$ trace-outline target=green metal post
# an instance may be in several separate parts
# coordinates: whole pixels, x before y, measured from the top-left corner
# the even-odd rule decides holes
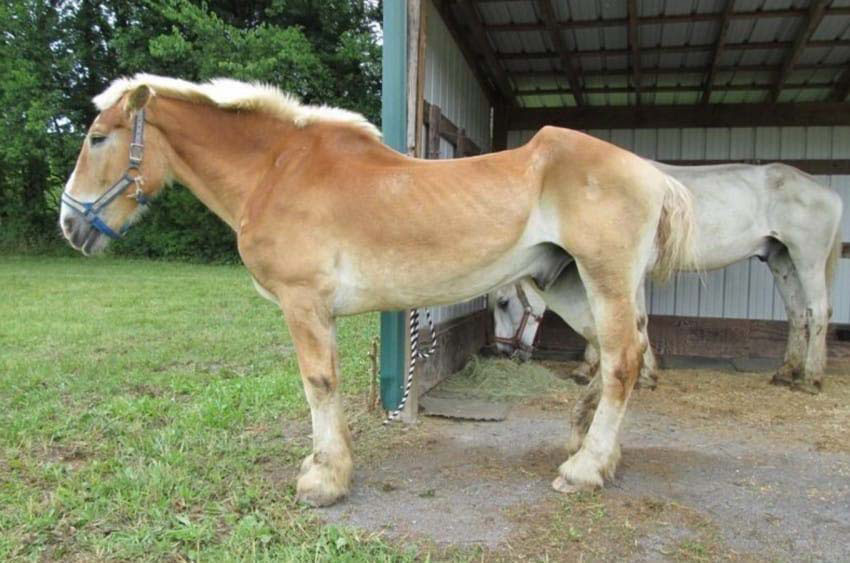
[[[391,147],[401,152],[406,151],[407,127],[407,0],[391,0],[383,3],[383,53],[382,76],[382,124],[384,140]],[[406,335],[405,324],[405,314],[401,312],[382,312],[380,316],[381,327],[380,380],[382,405],[387,410],[393,410],[400,404],[404,385]]]

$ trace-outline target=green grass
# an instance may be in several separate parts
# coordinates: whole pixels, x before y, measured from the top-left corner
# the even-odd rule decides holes
[[[414,551],[351,530],[322,526],[311,511],[296,505],[292,480],[273,479],[271,467],[295,467],[308,452],[304,441],[284,439],[284,426],[309,419],[293,351],[280,311],[255,293],[245,268],[105,259],[5,257],[0,257],[0,560],[182,559],[217,560],[393,560],[414,558]],[[368,345],[378,331],[377,314],[342,319],[339,330],[345,394],[364,394],[369,382]]]

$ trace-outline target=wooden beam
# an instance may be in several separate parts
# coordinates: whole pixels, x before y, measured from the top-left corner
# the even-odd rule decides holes
[[[649,338],[657,356],[663,360],[675,356],[723,359],[752,358],[775,358],[778,366],[785,352],[789,324],[785,321],[661,315],[650,315],[648,323]],[[539,346],[534,353],[534,359],[579,359],[587,343],[552,311],[547,311],[542,322]],[[850,359],[850,345],[844,336],[850,325],[831,322],[827,329],[827,342],[828,358],[843,361]]]
[[[769,96],[769,101],[773,103],[777,101],[783,87],[788,77],[793,69],[806,46],[807,42],[815,31],[825,15],[826,9],[831,0],[812,0],[804,20],[799,28],[794,41],[784,61],[779,73],[774,87]]]
[[[423,100],[424,112],[424,125],[427,125],[428,129],[427,139],[426,158],[431,159],[439,159],[440,155],[439,148],[440,130],[441,118],[442,116],[440,107],[434,104],[430,104]]]
[[[720,59],[726,47],[725,43],[727,32],[731,22],[730,17],[734,6],[735,0],[726,0],[726,4],[722,13],[719,23],[719,28],[709,68],[704,80],[704,86],[701,101],[704,105],[709,103],[714,78],[718,68]]]
[[[668,76],[691,75],[704,75],[710,70],[706,67],[647,68],[643,67],[641,73],[645,75],[663,75]],[[735,65],[729,66],[717,67],[716,72],[765,72],[774,73],[779,71],[780,67],[776,65]],[[605,76],[629,76],[629,69],[596,69],[582,71],[582,76],[586,77]],[[550,71],[513,72],[511,76],[515,78],[529,78],[533,79],[544,78],[556,79],[560,77],[559,73]],[[809,64],[796,66],[796,70],[843,70],[847,67],[846,63],[829,63],[827,64]]]
[[[558,53],[562,71],[566,74],[576,105],[580,106],[584,105],[584,98],[582,94],[581,85],[573,65],[571,57],[566,45],[563,40],[560,29],[557,24],[557,20],[556,13],[550,0],[538,0],[537,3],[554,49]]]
[[[716,43],[703,44],[670,45],[640,48],[643,54],[682,54],[715,51]],[[786,49],[792,47],[792,41],[769,41],[767,42],[725,43],[724,51],[740,51]],[[535,51],[531,52],[518,52],[514,53],[496,52],[497,57],[503,60],[542,60],[558,58],[558,54],[553,51]],[[606,57],[627,56],[631,53],[630,49],[602,49],[575,51],[571,54],[573,58],[584,58],[596,59]],[[808,41],[807,48],[827,48],[846,47],[850,46],[850,38],[831,41]]]
[[[509,130],[529,129],[535,130],[545,125],[557,125],[574,129],[611,128],[629,129],[675,127],[787,126],[815,126],[850,125],[850,104],[830,102],[779,104],[711,104],[704,106],[674,105],[670,106],[618,106],[570,108],[516,108],[509,114]]]
[[[460,128],[446,117],[442,115],[439,107],[423,101],[426,119],[425,124],[429,128],[428,141],[428,158],[439,158],[439,137],[443,138],[455,147],[456,155],[460,144],[460,151],[465,156],[477,155],[482,153],[481,148],[465,134],[464,129]],[[437,124],[436,128],[431,124]]]
[[[780,163],[788,165],[813,175],[850,175],[850,159],[753,159],[731,160],[709,160],[682,159],[678,160],[661,160],[665,163],[678,166],[698,166],[741,163],[761,165],[775,163]]]
[[[714,21],[721,17],[722,12],[710,12],[708,13],[698,13],[670,15],[647,16],[638,18],[637,25],[658,25],[678,23],[689,23],[709,21]],[[782,9],[780,10],[764,10],[733,12],[730,17],[734,20],[762,19],[771,18],[796,18],[807,17],[808,9]],[[628,18],[610,18],[612,19],[574,20],[557,22],[562,29],[586,29],[620,27],[628,26]],[[508,23],[504,24],[490,24],[485,26],[486,32],[497,32],[542,31],[547,27],[542,23]],[[826,10],[825,16],[843,16],[850,15],[850,7],[839,7]]]
[[[510,108],[502,105],[498,105],[493,108],[493,136],[491,144],[491,150],[498,151],[507,149],[508,123]]]
[[[643,89],[643,93],[676,93],[699,92],[703,91],[703,85],[699,84],[686,85],[664,86],[653,85]],[[736,91],[764,91],[769,90],[774,86],[770,84],[735,84],[731,85],[715,86],[712,90],[717,92]],[[516,91],[517,97],[541,95],[569,95],[571,90],[564,88],[553,88],[549,89],[525,89]],[[633,92],[631,87],[590,87],[584,89],[584,94],[620,94]],[[827,90],[833,87],[833,82],[818,82],[795,85],[791,86],[796,89],[807,90]]]
[[[472,0],[457,0],[457,4],[472,35],[473,40],[477,43],[479,52],[484,56],[498,90],[504,99],[512,105],[516,105],[512,86],[505,71],[500,62],[496,57],[487,37],[486,32],[479,19],[476,9]]]
[[[630,62],[631,72],[636,101],[636,105],[641,105],[641,63],[639,41],[638,17],[637,0],[628,0],[627,4],[628,16],[628,41],[631,55]]]
[[[499,95],[476,55],[470,48],[467,41],[466,35],[461,32],[460,27],[450,8],[446,0],[431,0],[453,39],[473,73],[478,83],[491,105],[495,105],[499,100]]]
[[[834,85],[834,86],[829,98],[830,101],[839,102],[844,102],[849,94],[850,96],[850,67],[848,67],[841,75]]]

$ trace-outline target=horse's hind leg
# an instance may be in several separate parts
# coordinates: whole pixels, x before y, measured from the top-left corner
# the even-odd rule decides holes
[[[777,287],[784,301],[788,320],[788,339],[783,364],[773,376],[771,383],[779,385],[791,385],[795,379],[799,379],[803,374],[803,366],[807,351],[806,324],[806,305],[805,296],[798,276],[787,249],[783,248],[768,254],[767,262],[774,276]]]
[[[337,353],[335,320],[324,312],[329,309],[320,303],[313,303],[311,292],[300,292],[293,293],[285,292],[278,295],[296,350],[305,394],[311,409],[313,437],[313,452],[303,461],[297,484],[297,499],[313,506],[331,505],[349,492],[352,470],[351,441],[348,427],[343,414],[341,397],[339,389],[340,371]]]
[[[642,339],[637,326],[638,311],[635,302],[636,280],[629,280],[628,267],[614,268],[615,260],[607,263],[599,262],[586,269],[580,265],[581,274],[586,286],[596,325],[600,348],[600,378],[601,396],[586,436],[577,452],[561,465],[558,478],[552,484],[557,491],[568,492],[602,486],[604,477],[612,477],[619,459],[618,432],[631,391],[637,378],[646,344]],[[622,266],[621,260],[616,266]]]
[[[598,367],[599,359],[598,355],[595,323],[584,285],[575,264],[569,264],[555,282],[547,289],[538,291],[549,309],[556,313],[559,317],[588,342],[585,352],[584,361],[572,372],[572,378],[578,383],[583,384],[589,382],[594,375]]]
[[[588,430],[592,422],[595,411],[598,406],[602,391],[601,377],[597,373],[590,381],[583,391],[572,410],[570,421],[571,425],[570,434],[567,445],[567,454],[570,456],[577,452],[581,447]]]
[[[797,255],[793,249],[789,249],[805,297],[806,305],[807,346],[802,378],[794,380],[792,388],[812,393],[817,393],[821,390],[823,373],[826,362],[826,338],[829,315],[829,304],[825,271],[825,258],[818,260]]]
[[[657,363],[651,345],[649,345],[649,339],[647,327],[648,317],[646,306],[645,277],[641,281],[637,293],[636,300],[639,315],[638,320],[638,330],[640,331],[642,340],[647,343],[639,376],[636,387],[643,389],[655,389],[657,385]]]

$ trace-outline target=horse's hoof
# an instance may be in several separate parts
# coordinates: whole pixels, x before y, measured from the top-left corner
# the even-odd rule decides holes
[[[571,494],[579,492],[583,489],[579,487],[570,483],[565,479],[561,476],[556,477],[551,485],[554,490],[561,493],[567,494]]]
[[[803,379],[793,381],[790,387],[793,391],[798,391],[814,395],[819,394],[822,390],[822,384],[818,381],[811,381]]]
[[[641,375],[638,379],[635,384],[635,389],[644,389],[655,390],[658,384],[657,382],[657,378],[653,376],[645,376]]]
[[[778,372],[773,375],[770,381],[770,384],[780,386],[792,386],[794,383],[794,381],[789,374],[785,373]]]
[[[584,386],[589,384],[590,380],[585,374],[576,371],[570,374],[569,378],[573,380],[576,384]]]
[[[303,478],[298,481],[296,496],[296,502],[313,508],[330,506],[336,503],[345,497],[348,491],[345,488],[327,484],[317,483],[301,484],[304,482]]]
[[[296,501],[311,507],[318,507],[329,506],[336,503],[348,494],[351,477],[351,465],[350,460],[343,460],[335,466],[331,465],[324,459],[317,461],[316,454],[312,454],[303,461],[297,484],[296,491]]]

